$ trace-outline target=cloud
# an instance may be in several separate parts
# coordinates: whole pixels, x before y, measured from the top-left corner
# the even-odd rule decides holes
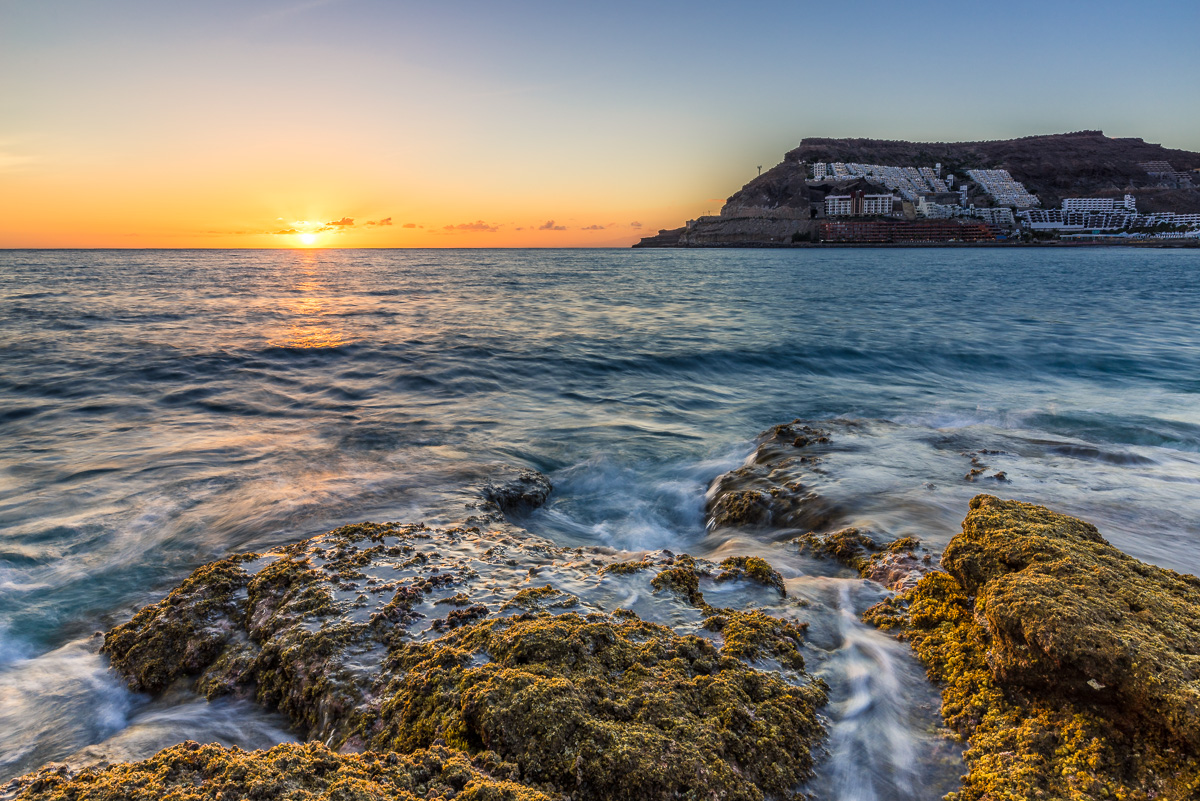
[[[402,227],[408,229],[413,229],[417,227],[418,226],[414,223],[406,223],[401,226]]]
[[[353,219],[348,217],[344,217],[339,220],[334,221],[330,221],[325,224],[326,226],[341,227],[351,227],[355,224]]]
[[[635,228],[639,228],[639,229],[643,227],[642,223],[638,221],[635,221],[630,223],[630,227]]]
[[[604,230],[607,226],[597,224],[593,224],[595,225],[586,226],[580,229],[585,231],[600,230]]]
[[[291,235],[300,233],[297,229],[293,228],[289,228],[273,232],[277,235]]]
[[[367,226],[389,226],[393,225],[392,218],[388,217],[377,221],[368,221],[363,224]],[[414,227],[411,225],[407,225],[404,227]]]
[[[547,230],[558,231],[567,230],[566,226],[562,226],[556,225],[554,220],[552,219],[540,226],[539,226],[538,230]]]
[[[493,233],[498,231],[499,226],[489,224],[481,220],[473,222],[464,223],[456,225],[449,225],[443,226],[443,229],[449,231],[480,232]]]

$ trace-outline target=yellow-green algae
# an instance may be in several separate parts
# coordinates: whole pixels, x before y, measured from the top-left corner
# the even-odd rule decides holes
[[[379,715],[362,718],[363,737],[369,748],[407,752],[441,741],[468,751],[491,750],[520,765],[525,782],[556,787],[582,798],[616,801],[639,799],[754,799],[791,797],[792,789],[812,775],[812,745],[823,735],[816,709],[826,701],[822,685],[793,686],[774,673],[755,670],[702,637],[684,636],[629,615],[568,615],[495,619],[464,627],[433,643],[401,644],[386,662],[385,672],[396,677],[380,693],[383,700]]]
[[[787,595],[782,575],[777,571],[765,560],[759,557],[736,556],[725,559],[718,565],[723,571],[716,577],[717,581],[748,579],[773,588],[777,589],[783,597]]]
[[[942,561],[949,573],[928,574],[911,590],[868,610],[865,619],[908,639],[934,679],[943,683],[943,715],[948,726],[969,739],[963,788],[947,797],[959,801],[991,801],[1025,799],[1098,799],[1179,801],[1200,798],[1200,761],[1197,757],[1200,667],[1200,580],[1139,562],[1109,545],[1090,524],[1037,506],[980,495],[973,500],[962,531],[949,545]]]
[[[421,799],[454,799],[458,801],[554,801],[555,797],[511,780],[517,768],[486,754],[473,760],[463,753],[438,746],[404,755],[393,753],[336,754],[319,743],[279,745],[269,750],[250,752],[188,742],[164,750],[145,761],[84,770],[73,776],[61,769],[47,768],[19,779],[16,799],[23,801],[301,801],[414,801]]]
[[[807,624],[800,625],[771,616],[757,610],[745,611],[725,609],[707,619],[702,624],[705,629],[721,633],[723,644],[720,650],[722,654],[753,660],[768,656],[775,657],[783,665],[798,670],[804,669],[804,660],[799,650]]]

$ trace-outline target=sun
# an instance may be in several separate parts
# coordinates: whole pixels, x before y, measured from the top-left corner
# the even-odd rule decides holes
[[[315,233],[302,233],[298,235],[299,242],[305,246],[312,246],[318,241],[318,235]]]

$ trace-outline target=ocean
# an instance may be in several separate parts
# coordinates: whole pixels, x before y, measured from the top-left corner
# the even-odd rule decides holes
[[[836,431],[818,488],[839,510],[838,525],[863,525],[890,538],[913,534],[937,552],[956,533],[971,497],[980,491],[1042,504],[1093,522],[1110,542],[1141,560],[1200,574],[1200,257],[1188,250],[1078,249],[37,251],[0,251],[0,772],[5,779],[53,760],[133,759],[188,738],[257,748],[295,738],[284,719],[238,699],[208,703],[182,691],[152,701],[128,692],[106,669],[94,636],[162,597],[197,566],[232,552],[262,550],[361,520],[448,522],[461,514],[461,492],[501,464],[538,469],[555,485],[548,504],[514,522],[560,545],[764,555],[791,578],[806,569],[769,536],[707,532],[702,507],[709,483],[747,459],[761,430],[798,418]],[[880,593],[833,569],[813,611],[820,669],[833,688],[831,741],[816,793],[825,799],[918,798],[937,777],[908,775],[906,763],[947,761],[913,754],[944,748],[928,736],[937,699],[904,646],[857,623],[857,612]],[[887,747],[869,745],[880,730],[893,735]]]

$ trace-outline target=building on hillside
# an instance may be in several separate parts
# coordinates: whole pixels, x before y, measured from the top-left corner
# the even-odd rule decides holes
[[[1039,206],[1040,202],[1036,196],[1030,193],[1022,183],[1013,179],[1007,170],[1000,169],[990,170],[975,169],[967,171],[968,176],[974,181],[999,205],[1020,208],[1030,208]]]
[[[1130,227],[1138,218],[1136,214],[1128,212],[1123,206],[1114,211],[1074,211],[1063,209],[1033,209],[1020,212],[1023,224],[1033,230],[1117,230]]]
[[[1062,211],[1099,212],[1110,212],[1127,211],[1136,214],[1136,201],[1133,195],[1125,194],[1123,201],[1119,203],[1115,198],[1067,198],[1062,201]]]
[[[951,242],[979,242],[994,241],[997,235],[989,226],[981,222],[962,223],[950,220],[922,220],[912,221],[890,220],[839,220],[822,222],[819,229],[819,238],[821,242],[875,244]]]
[[[829,217],[840,216],[886,216],[892,214],[895,199],[892,194],[866,194],[860,190],[848,195],[828,195],[825,199],[825,215]]]

